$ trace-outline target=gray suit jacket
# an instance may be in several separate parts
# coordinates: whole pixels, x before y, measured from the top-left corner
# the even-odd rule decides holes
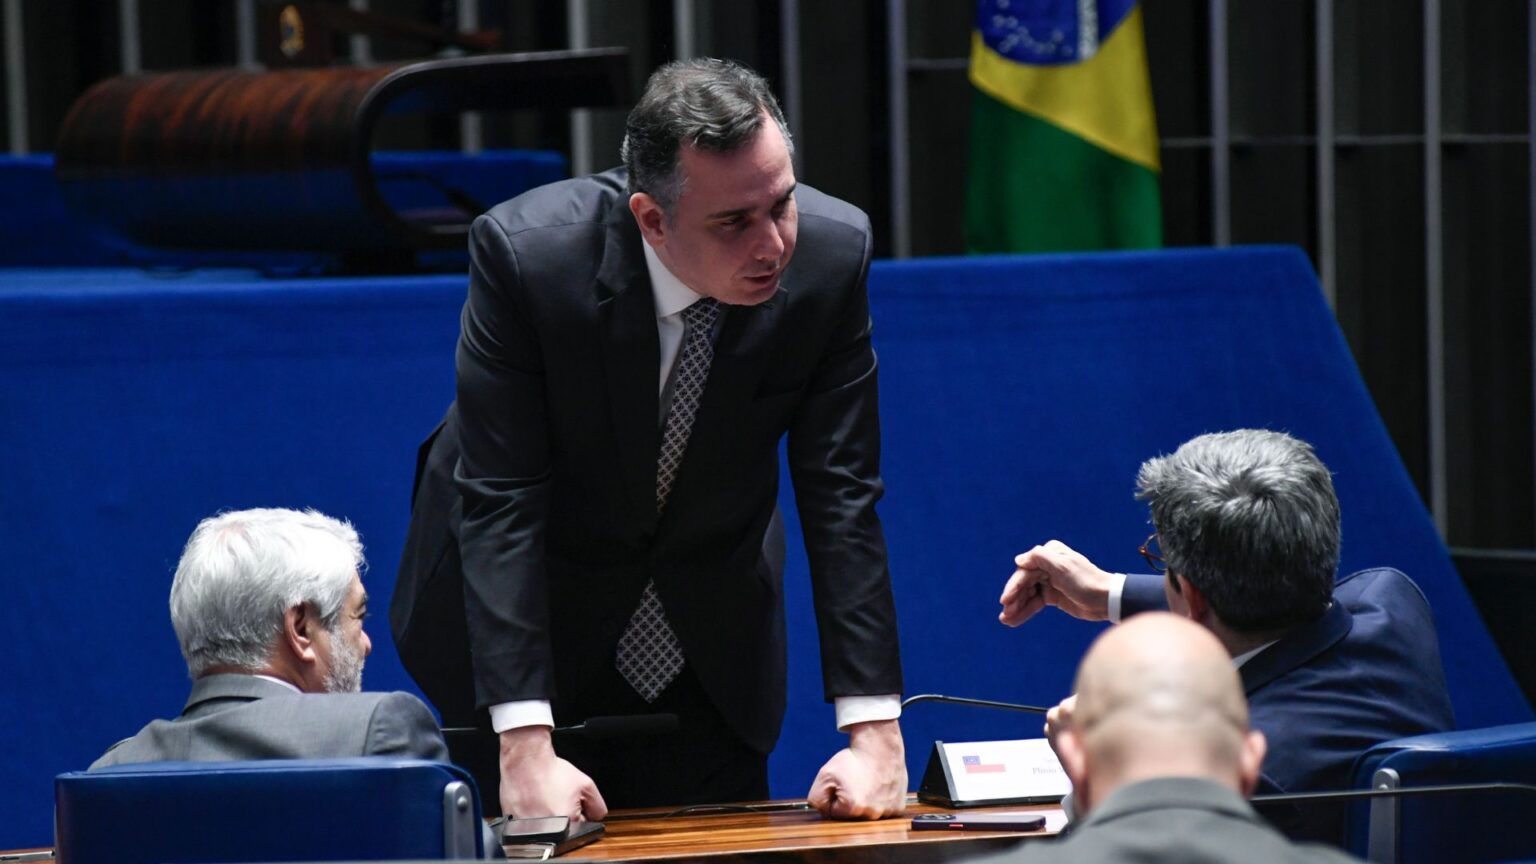
[[[219,674],[197,679],[181,715],[173,720],[154,720],[134,736],[118,743],[92,765],[93,769],[119,764],[161,761],[206,761],[291,758],[326,758],[371,755],[397,755],[447,761],[447,751],[433,715],[419,699],[407,693],[297,694],[275,682],[245,674]]]
[[[1133,864],[1140,862],[1178,862],[1190,864],[1242,861],[1251,864],[1341,864],[1358,860],[1330,847],[1311,844],[1294,844],[1267,824],[1237,793],[1212,782],[1190,778],[1167,778],[1140,782],[1119,789],[1058,840],[1027,843],[1006,853],[1009,864],[1036,864],[1062,862]]]

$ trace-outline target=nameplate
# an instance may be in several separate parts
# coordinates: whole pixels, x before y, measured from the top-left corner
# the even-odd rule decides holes
[[[951,808],[1011,804],[1056,803],[1071,792],[1071,783],[1045,738],[963,743],[936,741],[918,793],[919,801]]]

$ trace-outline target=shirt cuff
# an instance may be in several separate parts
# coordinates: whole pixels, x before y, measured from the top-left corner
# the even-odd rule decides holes
[[[513,729],[534,726],[543,726],[552,728],[554,725],[550,703],[546,700],[523,700],[492,705],[489,709],[492,727],[495,732],[499,733]]]
[[[897,719],[901,715],[900,694],[834,697],[834,706],[838,731],[846,731],[849,726],[859,723]]]
[[[1122,619],[1122,598],[1126,577],[1124,573],[1111,573],[1107,594],[1107,617],[1109,621],[1117,623]]]

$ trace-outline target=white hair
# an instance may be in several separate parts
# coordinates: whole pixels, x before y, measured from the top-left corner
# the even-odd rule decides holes
[[[191,676],[195,679],[211,668],[224,667],[250,672],[265,668],[275,650],[286,610],[306,602],[314,607],[323,626],[334,632],[353,579],[366,567],[360,538],[350,523],[310,510],[252,509],[223,513],[203,520],[190,537],[175,573],[169,601],[172,622]]]

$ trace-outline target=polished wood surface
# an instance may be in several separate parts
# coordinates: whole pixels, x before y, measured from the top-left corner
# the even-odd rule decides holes
[[[1013,806],[975,809],[964,812],[1038,812],[1047,815],[1047,828],[1040,832],[912,831],[911,817],[920,813],[953,812],[912,801],[903,816],[877,821],[830,821],[809,808],[771,812],[691,814],[667,817],[664,811],[616,811],[609,817],[603,839],[571,853],[569,858],[596,861],[637,860],[690,860],[772,862],[835,862],[845,864],[951,861],[986,854],[1059,832],[1066,819],[1058,806]]]
[[[673,861],[707,860],[713,864],[741,861],[753,864],[896,864],[959,861],[1003,850],[1013,845],[1056,835],[1066,822],[1060,807],[1020,805],[950,811],[909,800],[904,816],[876,821],[838,821],[825,819],[809,808],[763,812],[702,813],[674,816],[662,809],[614,811],[607,821],[603,838],[562,858],[571,861]],[[1047,816],[1047,826],[1042,832],[912,831],[910,817],[922,813],[951,812],[1022,812],[1038,812]],[[4,850],[0,856],[52,850]]]

